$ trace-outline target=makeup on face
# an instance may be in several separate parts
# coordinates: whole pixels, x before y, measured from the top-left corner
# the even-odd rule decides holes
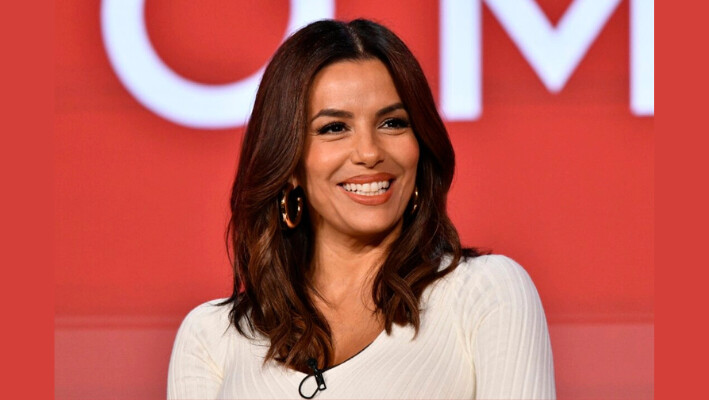
[[[318,229],[333,229],[352,236],[384,233],[399,223],[414,190],[419,152],[417,140],[409,122],[409,117],[385,65],[379,60],[343,61],[326,66],[317,74],[311,87],[308,108],[309,125],[301,171],[302,181],[311,217],[318,220]]]

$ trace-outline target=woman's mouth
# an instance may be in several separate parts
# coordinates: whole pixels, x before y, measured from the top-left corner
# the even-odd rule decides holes
[[[359,195],[366,196],[374,196],[384,194],[388,189],[390,185],[390,180],[383,180],[367,183],[362,184],[352,183],[344,183],[340,185],[345,189],[345,191]]]
[[[338,184],[349,198],[358,203],[372,206],[386,203],[392,195],[391,187],[396,179],[392,174],[386,173],[379,173],[372,175],[361,175],[350,178]]]

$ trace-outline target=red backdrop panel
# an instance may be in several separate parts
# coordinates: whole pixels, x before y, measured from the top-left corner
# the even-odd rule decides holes
[[[475,120],[446,123],[457,153],[457,173],[449,200],[449,211],[466,245],[479,246],[513,257],[527,269],[539,289],[550,322],[653,323],[653,197],[654,117],[638,117],[630,111],[629,33],[630,1],[621,1],[561,91],[550,93],[490,9],[482,5],[482,115]],[[56,62],[55,179],[56,307],[58,329],[101,323],[139,317],[173,327],[196,303],[230,295],[231,275],[224,243],[229,193],[244,129],[203,130],[181,126],[158,116],[139,103],[119,81],[107,57],[101,37],[100,1],[73,0],[56,2]],[[189,79],[208,84],[222,84],[242,79],[258,70],[272,54],[284,34],[290,10],[288,1],[206,1],[146,0],[146,28],[157,54],[176,72]],[[440,91],[439,1],[387,1],[337,1],[334,16],[345,19],[365,16],[382,22],[400,35],[419,58],[437,99]],[[552,23],[557,23],[572,1],[537,1]],[[652,334],[644,328],[641,342],[651,346]],[[557,361],[572,359],[556,347]],[[568,337],[559,341],[571,346],[579,341]],[[634,347],[632,351],[640,361],[642,352]],[[63,343],[71,343],[71,336],[63,335]],[[58,348],[57,355],[71,353]]]
[[[450,212],[466,244],[487,247],[515,258],[528,269],[539,288],[550,319],[650,319],[652,312],[653,118],[633,116],[629,108],[629,4],[621,2],[563,89],[550,94],[492,13],[482,7],[483,113],[477,120],[447,124],[458,156],[457,175],[450,197]],[[178,315],[201,300],[228,295],[230,274],[223,241],[229,188],[236,164],[242,129],[202,130],[183,127],[159,117],[138,103],[118,80],[106,56],[101,39],[98,2],[74,0],[57,4],[57,112],[56,203],[61,219],[56,231],[58,250],[56,310],[61,315],[148,313]],[[283,34],[289,10],[287,1],[255,2],[147,0],[146,25],[156,51],[177,72],[196,81],[215,84],[241,79],[257,70],[273,52]],[[439,87],[438,2],[390,2],[357,1],[337,3],[337,17],[369,16],[384,22],[404,38],[421,61],[437,97]],[[565,12],[568,2],[539,2],[554,22]]]

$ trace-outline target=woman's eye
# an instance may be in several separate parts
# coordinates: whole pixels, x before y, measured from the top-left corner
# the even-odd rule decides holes
[[[334,122],[336,123],[331,123],[326,125],[319,129],[317,130],[318,134],[339,133],[345,132],[346,128],[345,124],[338,122]]]
[[[397,129],[401,129],[409,127],[409,123],[407,120],[400,118],[391,118],[389,119],[385,120],[381,127]]]

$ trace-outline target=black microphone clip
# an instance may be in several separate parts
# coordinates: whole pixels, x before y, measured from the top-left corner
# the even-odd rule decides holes
[[[317,387],[318,385],[318,390],[325,390],[326,388],[324,378],[322,374],[322,370],[319,370],[317,366],[317,362],[315,358],[311,358],[307,361],[308,365],[313,371],[316,381]]]
[[[317,360],[313,358],[309,358],[307,361],[307,364],[313,372],[312,376],[316,377],[315,378],[317,387],[315,391],[311,396],[307,396],[302,393],[302,387],[304,383],[311,375],[307,375],[301,382],[299,386],[299,395],[305,399],[312,399],[316,395],[318,391],[324,390],[327,388],[322,374],[323,370],[318,369],[317,364]]]

